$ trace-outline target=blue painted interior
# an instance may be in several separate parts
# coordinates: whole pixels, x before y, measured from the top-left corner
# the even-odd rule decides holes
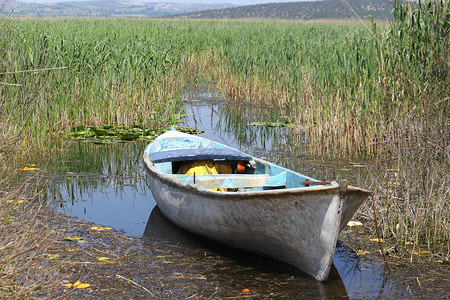
[[[239,180],[249,178],[255,177],[255,174],[220,174],[220,175],[195,175],[196,182],[200,182],[205,179],[212,179],[210,178],[219,179],[223,179],[221,184],[220,184],[213,188],[240,188]],[[287,172],[285,171],[275,176],[268,175],[267,178],[266,185],[264,186],[271,187],[281,187],[286,185],[286,178]],[[176,178],[180,183],[190,184],[194,183],[194,175],[175,174],[171,175]],[[261,176],[261,174],[256,174],[257,175]]]
[[[181,174],[172,174],[172,162],[200,160],[207,159],[226,161],[234,161],[238,160],[253,161],[254,174],[230,174],[208,175],[196,175],[196,180],[200,180],[208,178],[223,179],[216,188],[239,188],[239,192],[244,192],[257,191],[275,188],[284,188],[288,189],[301,188],[308,188],[300,183],[308,179],[312,182],[318,181],[317,180],[270,163],[254,161],[252,157],[238,150],[210,140],[195,136],[190,137],[162,138],[158,138],[146,147],[145,152],[149,155],[156,169],[164,174],[174,176],[179,182],[187,184],[194,183],[194,176]],[[269,179],[266,182],[265,186],[248,188],[242,188],[241,178],[251,177],[257,175],[268,175]]]
[[[154,164],[155,168],[162,173],[167,174],[172,174],[172,162],[163,162],[165,163],[160,163]]]
[[[167,150],[180,149],[204,149],[208,148],[221,149],[234,149],[216,142],[202,138],[194,136],[190,137],[192,138],[181,137],[161,139],[157,139],[148,145],[146,149],[145,148],[145,153],[151,154],[149,153],[159,152]]]

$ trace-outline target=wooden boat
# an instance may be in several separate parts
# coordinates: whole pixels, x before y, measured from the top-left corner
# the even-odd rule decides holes
[[[338,235],[365,199],[370,195],[370,191],[348,185],[346,181],[340,183],[319,181],[244,153],[240,151],[213,141],[173,130],[162,134],[147,146],[144,152],[144,160],[149,180],[150,188],[160,210],[167,218],[180,227],[191,232],[230,246],[273,258],[292,265],[320,281],[325,280],[330,272]],[[231,169],[231,174],[179,174],[181,169],[193,162],[226,165]]]

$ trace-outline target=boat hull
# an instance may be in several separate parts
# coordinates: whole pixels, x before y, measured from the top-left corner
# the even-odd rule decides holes
[[[150,189],[161,211],[167,218],[180,227],[191,232],[230,246],[273,258],[292,265],[320,281],[327,279],[331,267],[338,234],[367,196],[367,191],[361,189],[350,187],[343,193],[338,186],[314,187],[307,189],[276,190],[270,191],[242,193],[224,192],[220,193],[200,188],[193,184],[182,184],[172,177],[162,174],[155,169],[148,155],[143,155],[149,180]]]

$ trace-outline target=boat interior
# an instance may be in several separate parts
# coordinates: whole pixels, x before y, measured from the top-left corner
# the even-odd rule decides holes
[[[150,155],[150,159],[157,170],[165,175],[175,177],[180,183],[189,184],[196,184],[202,188],[220,192],[249,192],[282,189],[307,188],[313,186],[331,184],[324,181],[320,182],[316,180],[273,164],[253,157],[240,151],[209,140],[198,138],[171,138],[147,147],[146,152]]]

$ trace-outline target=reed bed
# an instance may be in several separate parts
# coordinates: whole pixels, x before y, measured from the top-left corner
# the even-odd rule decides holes
[[[65,19],[61,20],[19,19],[10,21],[15,29],[11,47],[17,51],[11,62],[12,66],[21,65],[27,69],[51,67],[68,67],[61,70],[47,73],[44,78],[49,82],[48,87],[40,93],[35,102],[38,106],[33,120],[40,126],[31,126],[38,140],[46,140],[46,130],[66,129],[73,125],[101,125],[107,123],[127,126],[145,123],[156,123],[171,117],[178,107],[177,97],[185,83],[208,81],[214,83],[217,88],[230,98],[287,107],[295,111],[297,123],[303,126],[306,122],[313,132],[326,133],[323,139],[333,141],[362,137],[347,146],[348,151],[363,151],[370,142],[361,143],[362,139],[372,140],[366,134],[350,132],[343,138],[336,132],[343,132],[342,125],[336,128],[321,115],[337,113],[329,105],[334,103],[351,104],[353,111],[339,110],[340,114],[355,114],[352,122],[359,117],[361,104],[376,112],[376,101],[369,101],[364,97],[377,92],[361,90],[361,86],[376,90],[371,82],[377,81],[376,70],[376,47],[367,49],[372,39],[362,26],[355,23],[340,23],[333,26],[328,23],[309,23],[262,21],[170,21]],[[12,74],[4,80],[17,82]],[[357,53],[351,49],[363,49],[364,55]],[[353,132],[361,127],[356,123]],[[311,136],[318,140],[322,136]]]

